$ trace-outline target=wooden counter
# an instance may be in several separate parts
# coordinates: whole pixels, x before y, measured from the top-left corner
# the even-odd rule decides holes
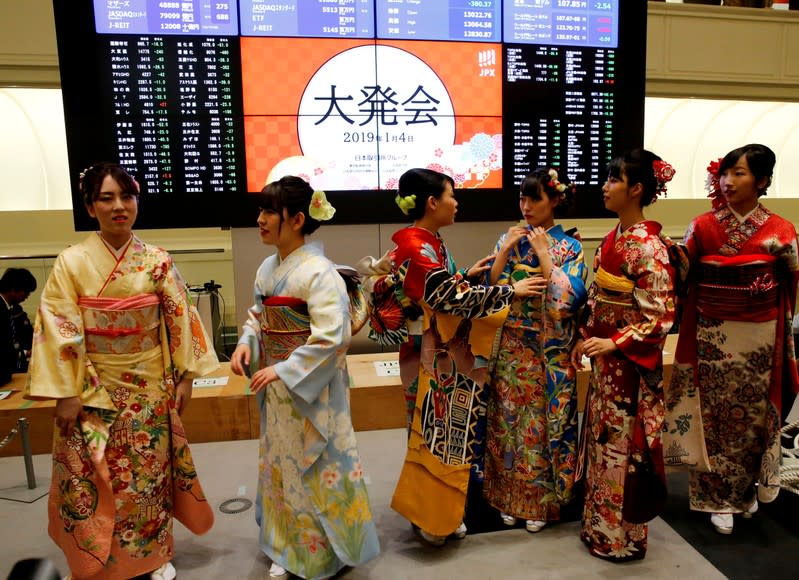
[[[249,391],[246,378],[230,374],[229,363],[223,363],[217,371],[208,376],[229,376],[225,386],[194,387],[192,401],[182,417],[190,443],[249,439],[257,438],[259,429],[259,412],[256,399]],[[347,356],[351,383],[351,401],[353,424],[357,431],[405,427],[405,402],[399,376],[379,376],[376,366],[397,362],[397,353],[372,353]],[[22,398],[26,375],[18,374],[13,376],[11,383],[0,387],[0,391],[12,390],[11,396],[0,400],[0,439],[6,436],[23,416],[28,420],[31,445],[33,454],[50,453],[52,444],[53,414],[55,405],[53,401],[29,401]],[[664,352],[664,381],[670,379],[676,335],[670,335],[667,339]],[[578,409],[583,410],[590,371],[585,368],[578,373]],[[0,456],[14,456],[23,454],[18,434],[12,442],[0,451]]]
[[[219,387],[194,388],[191,403],[182,417],[190,441],[199,442],[250,439],[257,436],[259,424],[255,397],[249,396],[246,379],[231,374],[226,385]],[[13,375],[11,383],[1,386],[0,391],[13,389],[10,396],[0,401],[0,438],[5,437],[17,423],[21,416],[28,420],[31,446],[33,454],[50,453],[52,446],[53,418],[55,401],[30,401],[21,397],[27,375]],[[14,456],[23,454],[19,433],[13,441],[0,451],[0,456]],[[209,376],[223,376],[229,373],[229,366],[226,362],[219,370]]]

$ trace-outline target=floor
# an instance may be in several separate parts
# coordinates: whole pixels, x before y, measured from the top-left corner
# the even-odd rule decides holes
[[[421,544],[406,521],[388,506],[404,453],[405,430],[358,432],[358,443],[367,474],[371,501],[381,539],[382,555],[366,565],[343,572],[336,577],[351,580],[371,579],[392,580],[526,578],[559,579],[592,578],[703,579],[726,578],[660,518],[650,523],[649,550],[644,560],[622,564],[613,564],[589,556],[578,536],[578,521],[553,526],[533,535],[521,529],[470,535],[460,541],[450,541],[444,548],[432,548]],[[269,561],[259,552],[253,507],[238,514],[225,514],[216,509],[216,524],[206,536],[193,536],[176,521],[174,564],[178,571],[178,580],[206,580],[210,579],[257,580],[268,578]],[[192,449],[206,494],[216,508],[226,500],[241,497],[253,500],[256,471],[257,440],[194,444]],[[44,497],[30,503],[0,499],[0,578],[6,578],[14,563],[22,558],[49,557],[58,569],[66,573],[65,559],[46,534],[46,501]],[[25,469],[22,457],[0,458],[0,498],[25,487]],[[35,475],[41,482],[49,477],[49,455],[34,456]]]

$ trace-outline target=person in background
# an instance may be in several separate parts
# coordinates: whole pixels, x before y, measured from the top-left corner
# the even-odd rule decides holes
[[[486,387],[494,339],[503,322],[513,296],[526,297],[538,291],[530,278],[510,286],[488,286],[475,284],[487,269],[488,257],[466,270],[457,271],[438,230],[454,223],[457,206],[451,177],[430,169],[414,168],[400,176],[395,201],[402,212],[413,220],[414,224],[396,232],[391,239],[397,245],[377,263],[372,257],[361,261],[372,263],[361,271],[377,277],[376,289],[387,278],[391,279],[388,289],[403,307],[401,315],[405,341],[400,348],[399,360],[409,408],[409,438],[405,461],[393,496],[392,507],[409,520],[425,541],[436,546],[442,545],[450,534],[463,539],[467,531],[463,522],[468,486],[478,486],[477,498],[482,499],[482,451]]]
[[[674,271],[660,223],[644,219],[643,208],[665,193],[666,183],[673,177],[674,169],[654,153],[643,149],[635,149],[610,161],[608,179],[602,190],[605,207],[619,216],[619,223],[602,241],[595,256],[594,266],[595,278],[589,290],[586,322],[579,327],[580,336],[572,353],[574,366],[580,365],[583,356],[591,357],[592,369],[580,443],[580,468],[585,470],[585,495],[581,537],[592,555],[617,562],[644,558],[647,547],[647,521],[655,517],[665,501],[665,478],[660,434],[664,415],[663,399],[662,354],[665,339],[675,319]]]
[[[92,165],[81,173],[79,187],[88,213],[97,220],[100,230],[58,254],[43,291],[34,326],[34,340],[26,394],[29,399],[52,399],[56,400],[52,479],[48,504],[49,534],[64,552],[73,578],[125,579],[147,574],[153,580],[173,580],[173,516],[196,534],[204,533],[213,525],[213,511],[202,491],[179,416],[190,402],[193,378],[218,369],[218,361],[180,275],[167,251],[141,241],[132,231],[138,213],[139,185],[119,164],[106,162]]]
[[[530,533],[539,532],[548,522],[559,520],[561,507],[571,499],[576,467],[577,419],[576,371],[569,357],[576,335],[576,314],[586,301],[586,270],[581,242],[567,234],[554,222],[555,210],[565,202],[569,187],[559,182],[557,171],[540,167],[525,178],[520,187],[519,204],[524,220],[501,236],[495,247],[495,257],[489,275],[489,284],[508,284],[528,277],[534,280],[538,292],[526,300],[514,300],[503,328],[488,398],[484,494],[490,504],[500,510],[503,522],[512,527],[520,517]]]
[[[346,355],[352,334],[347,286],[336,266],[324,256],[321,245],[307,240],[335,211],[321,191],[315,191],[300,177],[286,176],[263,188],[258,225],[262,242],[276,247],[277,252],[264,260],[255,275],[254,300],[237,347],[231,357],[231,368],[235,374],[252,374],[250,389],[257,393],[261,414],[259,477],[256,518],[260,528],[260,547],[272,561],[268,576],[282,579],[291,574],[304,578],[328,578],[347,566],[358,566],[379,555],[379,544],[351,419]]]
[[[36,288],[37,284],[35,277],[26,268],[7,268],[0,279],[0,385],[9,382],[13,373],[27,373],[32,342],[32,326],[28,317],[21,305]]]
[[[729,535],[733,529],[733,513],[749,517],[758,510],[758,501],[773,501],[779,491],[780,427],[799,390],[792,326],[799,276],[796,229],[790,221],[768,210],[758,201],[768,190],[776,160],[773,151],[763,144],[750,144],[734,149],[708,167],[708,184],[715,209],[693,219],[683,239],[692,267],[668,397],[668,458],[670,465],[689,467],[689,509],[711,513],[710,520],[717,532]],[[693,403],[693,410],[688,412],[685,405]]]

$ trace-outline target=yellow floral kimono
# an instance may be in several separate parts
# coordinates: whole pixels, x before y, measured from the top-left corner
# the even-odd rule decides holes
[[[218,367],[218,362],[185,286],[167,251],[146,244],[134,237],[118,252],[106,244],[98,234],[92,234],[84,241],[60,253],[44,289],[34,327],[34,343],[26,396],[31,399],[80,397],[84,407],[77,426],[67,438],[54,429],[53,473],[49,499],[49,533],[65,554],[74,578],[125,579],[153,571],[172,558],[172,516],[176,517],[191,531],[204,534],[213,524],[213,513],[199,484],[180,419],[174,407],[175,381],[186,373],[202,376]]]

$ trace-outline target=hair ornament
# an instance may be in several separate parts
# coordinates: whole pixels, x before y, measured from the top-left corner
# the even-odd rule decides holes
[[[721,192],[719,169],[724,158],[717,158],[719,159],[710,161],[707,167],[707,174],[705,182],[705,188],[708,193],[707,197],[711,199],[713,208],[715,211],[726,204],[726,200]]]
[[[324,191],[319,190],[315,190],[312,195],[309,207],[309,216],[318,221],[327,221],[331,219],[335,213],[335,209],[329,202]]]
[[[558,180],[558,173],[555,169],[551,168],[547,171],[550,177],[550,180],[547,185],[552,189],[562,194],[569,190],[573,192],[575,188],[573,184],[569,184],[563,183]]]
[[[94,166],[93,165],[89,165],[89,166],[82,170],[79,174],[79,185],[82,189],[83,183],[83,182],[87,174],[92,170]]]
[[[412,194],[407,196],[401,196],[399,193],[395,198],[395,202],[406,217],[409,214],[410,210],[416,207],[415,200],[416,202],[416,194]]]
[[[672,165],[663,160],[655,160],[652,164],[657,184],[657,188],[655,198],[662,193],[664,197],[667,195],[667,189],[666,184],[672,180],[676,172]]]

